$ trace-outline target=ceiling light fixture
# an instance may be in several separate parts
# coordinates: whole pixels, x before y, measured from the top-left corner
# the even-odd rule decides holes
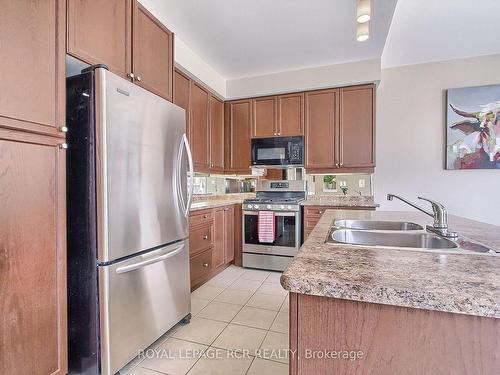
[[[356,18],[358,23],[365,23],[369,21],[370,21],[371,15],[371,7],[370,0],[357,0],[356,14],[357,12]]]
[[[357,41],[361,41],[359,42],[365,41],[369,39],[369,22],[364,22],[366,23],[361,23],[357,24],[357,32],[356,37],[357,35]]]

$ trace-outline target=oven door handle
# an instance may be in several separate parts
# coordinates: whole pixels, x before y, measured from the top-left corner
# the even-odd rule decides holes
[[[291,217],[295,216],[298,212],[275,212],[275,216],[284,217]],[[243,211],[243,214],[246,215],[252,215],[256,216],[258,215],[258,211]]]

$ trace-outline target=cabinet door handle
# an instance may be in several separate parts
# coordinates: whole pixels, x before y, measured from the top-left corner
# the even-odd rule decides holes
[[[338,167],[339,167],[339,163],[336,163],[335,166]]]
[[[342,163],[341,161],[340,166],[343,166],[343,162]]]
[[[208,240],[208,235],[204,235],[203,238],[203,239]]]
[[[209,263],[203,263],[203,267],[208,268],[209,267]]]
[[[137,76],[136,79],[139,83],[141,81],[141,77],[139,76]]]
[[[203,218],[206,218],[204,219],[208,218],[208,215],[207,214],[204,214]]]
[[[127,77],[133,81],[134,81],[136,77],[135,76],[133,73],[129,73],[128,75],[127,73]]]

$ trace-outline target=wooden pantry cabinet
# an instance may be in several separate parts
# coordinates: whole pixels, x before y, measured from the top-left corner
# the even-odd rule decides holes
[[[135,0],[67,0],[67,53],[89,64],[106,64],[111,71],[172,102],[173,88],[173,33],[169,30],[140,4]]]
[[[209,156],[210,164],[209,169],[213,172],[224,172],[224,135],[225,137],[224,128],[224,103],[211,94],[210,97],[210,129],[209,133],[210,145],[210,158]]]
[[[60,147],[63,139],[9,129],[0,128],[0,223],[0,302],[0,374],[65,374],[67,367],[66,283],[65,150]]]
[[[305,93],[305,168],[309,173],[344,172],[372,172],[375,165],[375,85],[369,85],[355,86],[336,89],[314,91]]]
[[[209,131],[209,106],[210,96],[209,92],[193,81],[191,81],[191,94],[190,117],[190,142],[192,150],[195,171],[200,172],[206,172],[209,168],[209,152],[210,148]]]
[[[3,1],[0,14],[0,73],[2,85],[0,100],[0,283],[0,374],[67,374],[66,254],[65,201],[65,151],[62,147],[64,142],[65,106],[65,44],[66,0],[32,1],[28,0]]]
[[[190,227],[189,233],[191,288],[193,290],[200,286],[225,268],[234,261],[235,255],[235,242],[237,238],[234,231],[240,227],[235,226],[235,204],[215,208],[192,212],[189,219]]]

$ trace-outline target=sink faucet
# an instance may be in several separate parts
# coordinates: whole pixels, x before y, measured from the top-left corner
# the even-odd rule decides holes
[[[457,233],[448,230],[448,226],[447,213],[445,207],[441,203],[422,197],[417,198],[423,200],[430,202],[432,206],[432,212],[425,209],[411,202],[406,199],[394,194],[387,194],[387,199],[391,201],[396,198],[411,206],[420,211],[434,218],[434,223],[432,226],[428,225],[426,227],[427,230],[437,234],[441,236],[450,238],[455,239],[459,236]]]

